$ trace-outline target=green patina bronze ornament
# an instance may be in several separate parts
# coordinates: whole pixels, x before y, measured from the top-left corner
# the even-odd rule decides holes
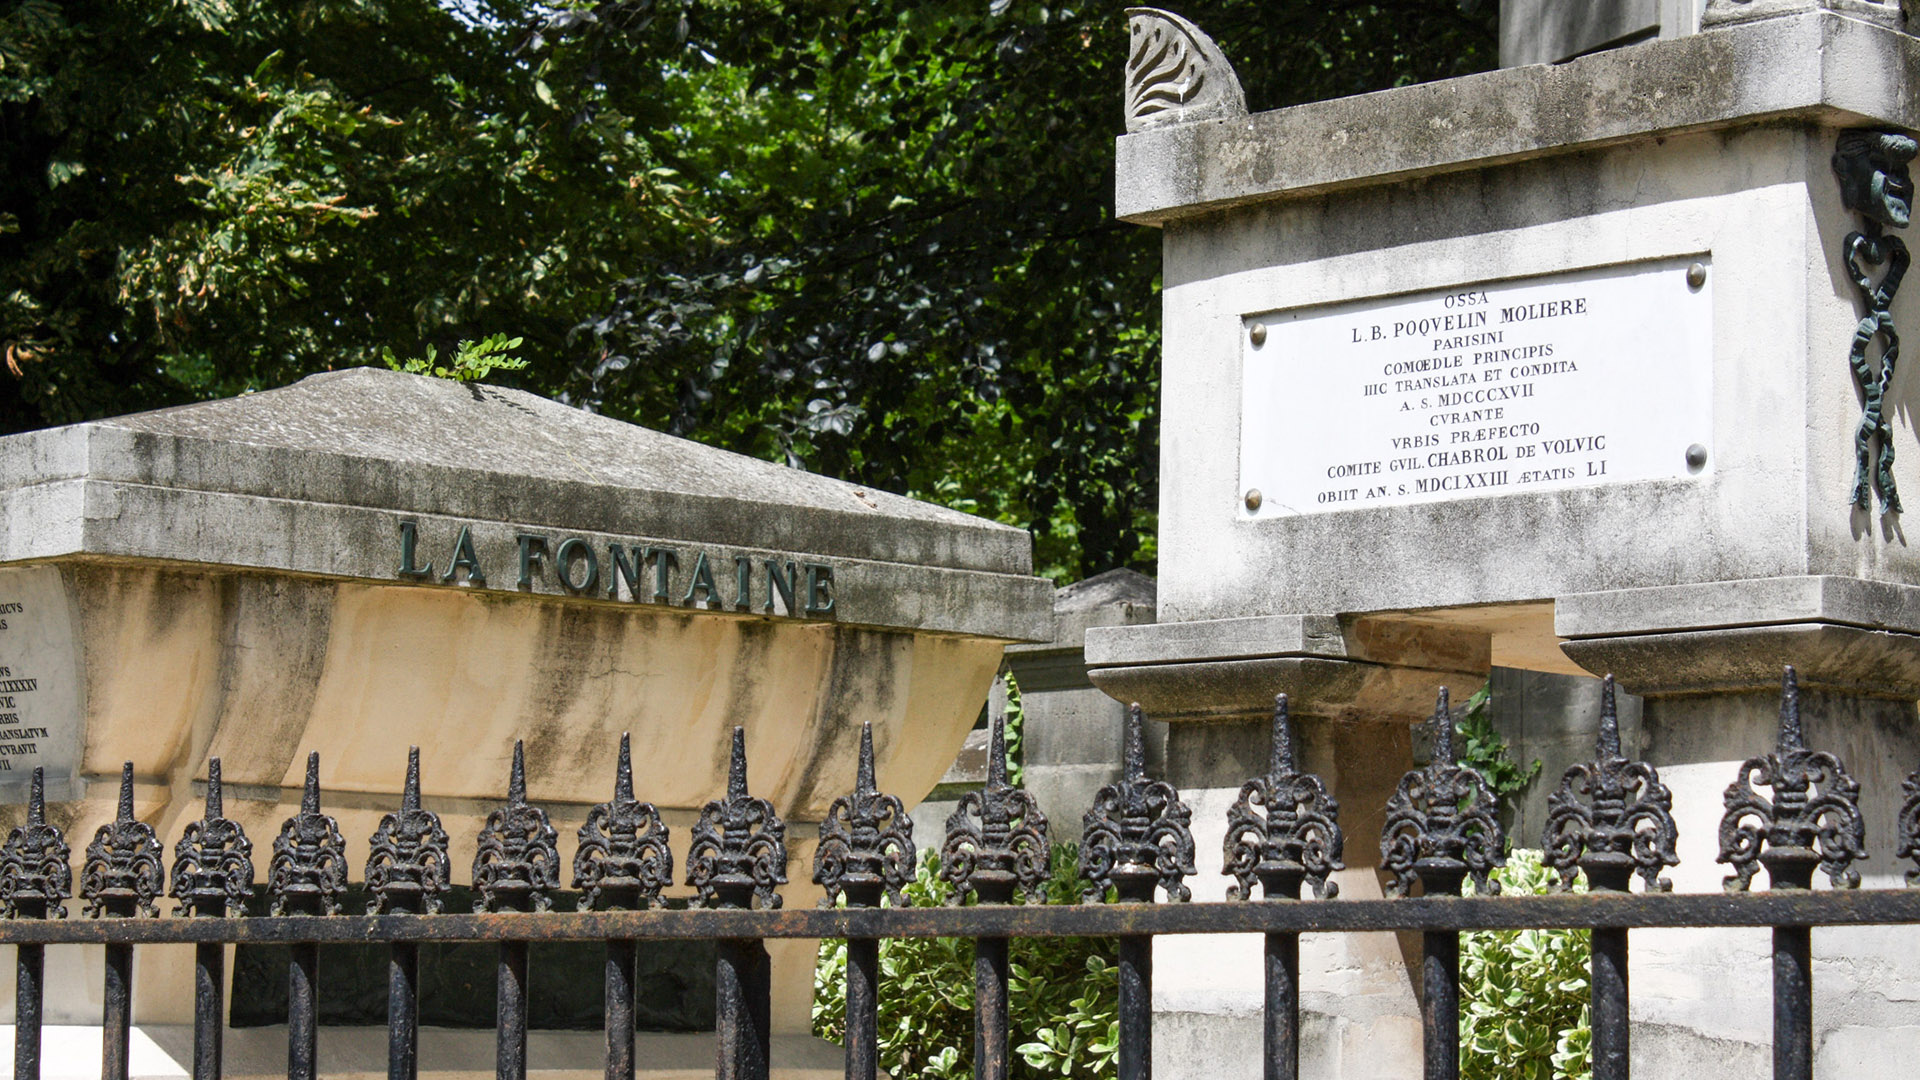
[[[1878,489],[1882,513],[1902,511],[1892,471],[1894,452],[1891,426],[1884,415],[1884,400],[1893,378],[1900,347],[1889,308],[1910,263],[1909,249],[1899,237],[1885,233],[1886,227],[1905,228],[1911,220],[1913,185],[1908,166],[1920,149],[1913,137],[1868,129],[1852,129],[1841,132],[1831,164],[1839,179],[1844,206],[1865,218],[1865,229],[1849,233],[1843,242],[1843,261],[1867,308],[1854,335],[1848,360],[1863,395],[1863,414],[1855,436],[1857,467],[1851,502],[1862,509],[1870,507],[1870,490]],[[1877,374],[1869,362],[1869,350],[1876,337],[1882,342],[1881,360]],[[1870,278],[1867,267],[1886,267],[1877,285]],[[1878,437],[1878,457],[1870,470],[1872,443]]]

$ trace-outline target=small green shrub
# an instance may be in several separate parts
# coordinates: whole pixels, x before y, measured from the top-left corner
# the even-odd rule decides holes
[[[1117,942],[1110,938],[1014,939],[1009,949],[1009,1027],[1015,1054],[1009,1074],[1017,1080],[1100,1078],[1114,1075],[1118,1046]],[[899,1080],[967,1080],[973,1072],[973,945],[970,939],[900,939],[880,944],[879,1065]],[[844,1036],[846,949],[844,940],[823,940],[816,969],[812,1030],[819,1036],[838,1043]],[[1063,843],[1052,847],[1048,902],[1077,903],[1084,884],[1077,874],[1077,847]],[[937,877],[938,856],[927,851],[905,893],[911,906],[945,904],[952,888]]]
[[[1591,1072],[1590,990],[1589,985],[1590,939],[1586,930],[1531,929],[1512,931],[1481,931],[1461,935],[1461,1080],[1589,1080]],[[1542,894],[1556,875],[1543,865],[1539,851],[1516,849],[1509,853],[1508,865],[1494,872],[1505,894]]]
[[[522,345],[524,339],[499,333],[478,341],[464,340],[458,343],[453,354],[444,365],[437,363],[437,349],[429,343],[423,356],[402,360],[388,348],[382,349],[382,359],[392,370],[425,375],[464,383],[484,380],[495,370],[523,370],[529,362],[511,353]]]

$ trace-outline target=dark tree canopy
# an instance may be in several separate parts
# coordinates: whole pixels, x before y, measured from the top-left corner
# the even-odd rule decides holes
[[[0,426],[11,431],[283,384],[309,373],[499,333],[523,337],[529,366],[501,380],[648,426],[993,516],[1034,530],[1040,569],[1070,579],[1118,565],[1151,567],[1157,455],[1158,233],[1112,221],[1112,139],[1119,132],[1126,17],[1119,3],[1053,7],[1021,0],[621,1],[556,5],[472,0],[0,0],[0,359]],[[1351,4],[1263,0],[1181,6],[1225,48],[1256,110],[1490,68],[1495,50],[1492,0],[1406,0]]]

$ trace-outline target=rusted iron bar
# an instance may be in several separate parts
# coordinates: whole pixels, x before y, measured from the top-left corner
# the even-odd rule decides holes
[[[635,990],[636,942],[631,938],[608,940],[605,970],[605,1027],[607,1050],[605,1080],[633,1080],[635,1065]]]
[[[193,1072],[194,1080],[218,1080],[221,1074],[225,964],[225,946],[217,943],[203,943],[196,946]]]
[[[288,1080],[315,1080],[317,1058],[317,997],[318,947],[310,942],[292,944],[288,970],[289,1009],[288,1014]]]
[[[1773,930],[1773,962],[1774,1080],[1810,1080],[1812,1073],[1812,980],[1809,927],[1779,927]]]
[[[1295,933],[1272,933],[1265,936],[1265,987],[1264,1080],[1299,1080],[1299,935]]]
[[[1629,1080],[1629,1048],[1628,931],[1617,928],[1601,928],[1591,931],[1590,984],[1593,1080]]]
[[[527,1009],[528,943],[524,941],[511,941],[500,944],[497,980],[497,1035],[496,1080],[525,1080],[527,1065]]]
[[[770,1041],[770,960],[762,943],[756,939],[726,939],[719,943],[716,971],[716,996],[717,1080],[767,1080],[769,1073]]]
[[[847,941],[848,959],[845,993],[846,1011],[846,1080],[875,1080],[878,1069],[878,941],[870,938],[854,938]]]
[[[975,1023],[975,1080],[1005,1080],[1008,1074],[1010,1046],[1008,979],[1008,939],[1001,937],[977,938],[974,943]]]
[[[1274,904],[1211,902],[1149,905],[978,905],[960,908],[741,910],[669,910],[259,918],[220,920],[179,918],[0,922],[0,944],[316,943],[324,944],[401,942],[669,940],[854,937],[882,938],[1103,936],[1291,932],[1309,933],[1467,931],[1542,928],[1690,928],[1920,924],[1920,888],[1757,892],[1753,893],[1425,897]]]
[[[1459,1067],[1459,933],[1442,931],[1423,934],[1422,985],[1422,1002],[1424,1077],[1428,1080],[1457,1080]]]
[[[18,948],[16,968],[16,1028],[14,1076],[17,1080],[38,1080],[40,1072],[41,1034],[43,993],[44,946],[31,945]]]
[[[417,984],[419,945],[415,942],[398,942],[391,947],[389,963],[388,1010],[389,1061],[388,1080],[416,1080],[418,1073],[418,989]]]
[[[103,992],[102,1073],[105,1080],[128,1080],[130,1061],[131,974],[133,947],[127,944],[108,944],[105,950],[105,969]]]
[[[1118,958],[1118,1016],[1120,1035],[1118,1062],[1118,1080],[1150,1080],[1152,1071],[1153,1022],[1152,1009],[1152,962],[1153,940],[1150,936],[1130,935],[1119,939]]]

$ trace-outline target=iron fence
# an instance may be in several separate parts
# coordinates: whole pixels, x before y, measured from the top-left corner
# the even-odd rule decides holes
[[[317,754],[309,757],[302,807],[274,841],[268,872],[269,915],[237,917],[255,884],[250,840],[223,812],[219,761],[211,762],[204,815],[177,842],[169,876],[155,830],[133,817],[131,765],[123,773],[117,820],[99,829],[81,864],[82,919],[64,918],[73,887],[69,847],[46,818],[38,769],[26,822],[0,849],[0,942],[17,946],[15,1077],[39,1077],[44,948],[55,943],[105,945],[103,1077],[128,1076],[132,953],[138,944],[196,945],[194,1077],[220,1076],[225,944],[289,944],[288,1078],[317,1076],[316,988],[321,944],[387,944],[390,1078],[418,1075],[418,954],[422,942],[486,942],[498,945],[497,1076],[525,1080],[529,942],[605,942],[606,1077],[634,1076],[634,957],[638,940],[695,939],[716,942],[716,1077],[761,1080],[769,1075],[769,938],[847,938],[846,1044],[848,1080],[872,1080],[877,1070],[878,941],[886,938],[967,937],[975,939],[975,1074],[998,1080],[1008,1075],[1008,940],[1020,937],[1115,936],[1119,942],[1119,1080],[1147,1080],[1151,1066],[1152,938],[1164,934],[1265,934],[1265,1077],[1294,1080],[1299,1070],[1299,935],[1304,932],[1420,932],[1425,1077],[1458,1077],[1459,933],[1478,929],[1591,929],[1594,1077],[1621,1080],[1628,1075],[1627,931],[1653,927],[1772,927],[1775,1077],[1807,1080],[1812,1050],[1810,927],[1920,923],[1920,869],[1907,874],[1908,889],[1861,889],[1852,863],[1866,853],[1856,785],[1833,755],[1805,747],[1793,670],[1786,671],[1777,747],[1744,762],[1726,794],[1719,859],[1733,869],[1724,894],[1671,894],[1661,873],[1677,863],[1671,796],[1652,765],[1623,756],[1608,679],[1594,760],[1569,769],[1552,798],[1543,849],[1564,887],[1584,876],[1588,892],[1503,898],[1490,878],[1506,847],[1492,792],[1477,772],[1456,762],[1445,690],[1435,708],[1433,762],[1406,774],[1390,801],[1380,847],[1390,898],[1342,901],[1328,875],[1344,866],[1337,804],[1318,777],[1298,770],[1285,696],[1276,699],[1269,770],[1245,784],[1229,816],[1223,870],[1237,879],[1227,902],[1187,903],[1186,877],[1196,872],[1189,811],[1171,785],[1145,776],[1139,707],[1129,713],[1122,779],[1102,789],[1084,819],[1080,870],[1092,885],[1082,904],[1044,905],[1049,826],[1029,794],[1007,783],[1002,732],[994,726],[985,787],[964,797],[946,827],[940,872],[970,904],[935,909],[899,906],[916,857],[904,804],[876,790],[870,730],[863,733],[855,792],[834,802],[822,827],[813,878],[828,894],[820,909],[781,910],[786,830],[771,804],[748,793],[743,732],[735,728],[726,797],[707,803],[692,831],[684,879],[698,894],[689,910],[660,906],[675,867],[668,829],[653,806],[635,799],[625,738],[612,799],[589,813],[572,866],[579,911],[552,910],[561,875],[554,827],[526,798],[521,750],[516,748],[507,801],[482,828],[472,871],[478,911],[447,913],[449,840],[436,815],[420,807],[418,750],[410,753],[401,807],[379,823],[366,872],[369,911],[341,913],[348,877],[341,831],[320,809]],[[1905,782],[1896,855],[1920,863],[1920,770]],[[167,884],[178,917],[158,918],[159,897]],[[1748,891],[1759,869],[1767,870],[1768,891]],[[1834,888],[1812,889],[1816,869]]]

